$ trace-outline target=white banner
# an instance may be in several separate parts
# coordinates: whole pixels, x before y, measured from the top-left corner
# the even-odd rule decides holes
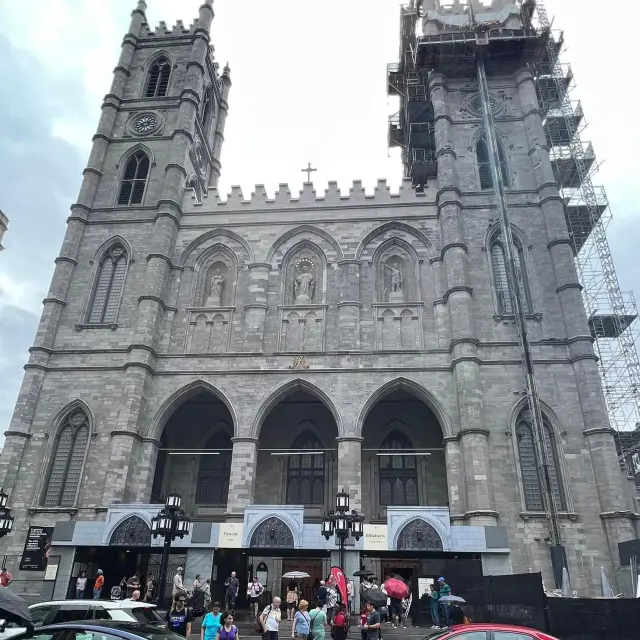
[[[363,524],[363,550],[389,551],[388,540],[388,529],[387,525],[373,524]]]
[[[243,544],[243,523],[220,523],[219,527],[218,548],[242,548]]]

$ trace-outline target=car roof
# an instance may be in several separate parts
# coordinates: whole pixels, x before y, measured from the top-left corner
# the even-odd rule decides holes
[[[68,600],[48,601],[35,604],[28,607],[31,609],[39,607],[64,605],[69,606],[100,606],[106,609],[121,609],[144,608],[156,608],[155,604],[138,601],[134,601],[129,599],[121,600],[102,600],[70,599]]]
[[[89,631],[100,631],[110,633],[116,632],[126,638],[131,638],[146,635],[159,636],[157,635],[170,636],[184,640],[184,638],[166,629],[160,629],[150,625],[109,620],[104,620],[97,624],[89,622],[85,623],[81,622],[76,622],[47,625],[38,628],[37,633],[40,634],[61,629],[77,629]]]
[[[537,634],[545,638],[553,639],[553,637],[542,631],[527,627],[508,624],[480,622],[482,623],[461,624],[453,625],[452,630],[456,631],[473,629],[478,630],[500,630],[516,632],[527,633],[530,635],[533,633]]]

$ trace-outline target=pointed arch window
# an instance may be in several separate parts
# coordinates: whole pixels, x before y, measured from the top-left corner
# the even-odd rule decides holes
[[[71,507],[75,505],[76,500],[89,440],[89,423],[86,413],[81,410],[74,410],[66,418],[55,439],[52,451],[50,466],[42,502],[43,506],[52,507]]]
[[[324,457],[322,453],[302,454],[288,456],[286,500],[287,504],[318,505],[324,505],[325,471]],[[322,445],[318,439],[313,433],[306,431],[299,435],[291,445],[291,449],[295,451],[307,450],[317,452],[322,452]]]
[[[130,157],[127,161],[123,175],[118,198],[118,205],[130,206],[142,203],[146,187],[149,172],[150,164],[149,158],[144,151],[139,150]]]
[[[150,68],[147,83],[147,87],[145,97],[163,97],[167,95],[171,70],[171,65],[169,61],[166,57],[159,57]]]
[[[491,170],[491,164],[488,146],[486,138],[482,137],[478,141],[476,145],[476,154],[480,183],[480,188],[483,190],[494,188]],[[505,152],[502,144],[497,140],[498,154],[503,183],[506,188],[511,186]]]
[[[491,264],[493,273],[493,279],[496,292],[498,314],[513,314],[513,307],[509,292],[503,235],[500,233],[495,236],[490,245]],[[525,266],[524,254],[521,243],[514,235],[515,259],[520,296],[525,313],[531,313],[529,290]]]
[[[229,435],[226,431],[220,430],[209,438],[205,446],[206,450],[214,450],[218,455],[202,455],[198,472],[196,492],[196,504],[205,505],[226,506],[228,495],[232,453],[232,443]]]
[[[398,430],[393,430],[384,440],[380,448],[382,453],[389,452],[378,457],[379,483],[379,500],[381,506],[413,506],[418,505],[418,473],[415,455],[402,453],[414,448],[410,439]]]
[[[128,263],[128,257],[125,248],[117,242],[107,251],[100,264],[98,276],[90,308],[88,320],[90,324],[111,324],[116,322],[119,307],[125,281]]]
[[[213,87],[209,86],[205,91],[204,95],[204,99],[202,113],[202,127],[206,130],[210,123],[211,118],[215,108],[215,101]]]
[[[516,425],[516,435],[522,482],[522,488],[525,500],[526,509],[530,511],[544,511],[544,505],[543,496],[538,458],[534,443],[531,415],[528,409],[524,409],[520,412]],[[562,482],[562,478],[557,445],[554,432],[546,417],[543,415],[545,444],[549,465],[549,474],[556,507],[560,510],[566,510],[566,500]]]

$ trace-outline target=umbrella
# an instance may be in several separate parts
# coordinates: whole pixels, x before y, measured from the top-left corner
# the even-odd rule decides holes
[[[384,584],[384,588],[390,598],[403,599],[407,597],[409,593],[409,588],[403,580],[396,578],[389,578]]]
[[[381,606],[385,606],[387,603],[387,595],[379,589],[366,589],[363,594],[363,599],[371,604],[375,607]]]
[[[371,571],[365,570],[361,570],[354,572],[353,576],[360,577],[371,576],[375,575],[375,573]]]
[[[453,595],[447,595],[449,596],[444,596],[438,599],[438,602],[449,603],[466,603],[466,601],[461,597]]]
[[[602,596],[605,597],[611,598],[615,597],[613,590],[608,580],[603,567],[601,567],[601,578]]]
[[[309,578],[310,576],[308,573],[300,571],[291,571],[286,573],[281,577],[283,578],[292,579],[296,579]]]
[[[31,615],[27,603],[8,588],[0,588],[0,616],[18,624],[23,624],[29,627],[33,626]]]

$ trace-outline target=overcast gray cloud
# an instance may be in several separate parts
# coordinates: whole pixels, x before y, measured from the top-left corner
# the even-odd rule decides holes
[[[297,0],[216,0],[212,40],[219,63],[231,62],[233,84],[223,157],[222,190],[239,183],[248,194],[256,183],[264,183],[272,193],[282,181],[298,188],[302,180],[301,168],[310,160],[319,171],[314,176],[317,190],[334,179],[347,189],[353,179],[362,179],[370,189],[383,176],[396,185],[402,173],[399,158],[387,152],[386,120],[396,105],[386,96],[386,63],[398,58],[399,4],[396,0],[326,0],[322,3]],[[75,200],[104,95],[107,91],[135,0],[29,0],[28,16],[21,3],[0,0],[0,20],[4,34],[0,39],[0,206],[11,219],[0,267],[0,434],[8,425],[40,311],[53,271],[53,259],[58,253],[70,204]],[[605,29],[601,0],[547,0],[547,8],[565,32],[567,55],[577,79],[575,97],[581,99],[590,124],[584,136],[592,141],[601,160],[607,158],[596,181],[606,185],[615,217],[609,235],[623,289],[636,288],[640,275],[637,226],[640,219],[640,183],[636,176],[640,129],[629,116],[635,103],[635,87],[627,72],[636,55],[632,38],[619,38],[619,29]],[[148,0],[150,23],[183,21],[189,24],[197,14],[200,0]],[[618,0],[615,13],[621,20],[636,13],[633,0]]]

